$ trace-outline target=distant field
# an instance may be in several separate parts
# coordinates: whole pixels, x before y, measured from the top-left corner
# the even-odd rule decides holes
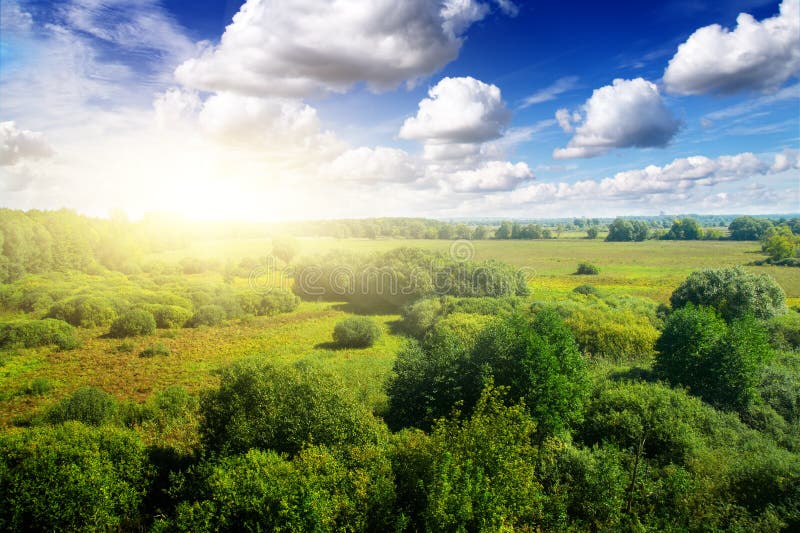
[[[551,240],[523,241],[518,240],[500,241],[492,240],[470,241],[478,260],[495,259],[532,270],[531,288],[542,297],[557,295],[584,283],[591,283],[607,290],[649,297],[664,303],[685,277],[697,269],[748,264],[763,257],[757,242],[715,241],[662,241],[652,240],[634,243],[608,243],[601,240],[564,238]],[[360,252],[384,251],[401,246],[417,247],[429,250],[448,252],[454,241],[429,240],[381,239],[372,240],[360,239],[307,238],[300,239],[301,255],[320,253],[333,249],[344,249]],[[244,239],[198,243],[186,249],[152,256],[153,259],[176,260],[188,256],[238,260],[244,257],[258,257],[269,253],[272,244],[269,239]],[[749,271],[771,274],[784,289],[794,306],[800,303],[800,269],[781,267],[760,267],[750,266]],[[588,261],[598,265],[601,272],[600,276],[585,277],[571,275],[580,261]]]

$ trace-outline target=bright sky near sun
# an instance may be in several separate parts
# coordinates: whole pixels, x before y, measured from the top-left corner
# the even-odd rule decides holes
[[[474,0],[307,0],[187,1],[165,0],[0,0],[0,206],[24,209],[69,207],[96,216],[121,207],[135,217],[149,211],[171,211],[195,218],[260,220],[373,216],[500,217],[603,216],[670,213],[795,213],[800,211],[800,0],[678,0],[665,2]]]

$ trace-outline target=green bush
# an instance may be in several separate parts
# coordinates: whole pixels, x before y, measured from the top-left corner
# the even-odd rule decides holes
[[[46,416],[47,421],[53,424],[59,424],[68,421],[77,421],[87,425],[96,426],[112,421],[117,411],[117,403],[113,396],[99,389],[92,387],[85,387],[77,390],[70,396],[60,402],[50,409]]]
[[[250,314],[257,316],[269,316],[294,311],[299,304],[300,300],[295,294],[281,290],[273,290],[263,294],[253,291],[243,293],[238,296],[241,307],[244,312]]]
[[[800,312],[791,310],[785,314],[773,317],[766,321],[765,325],[770,336],[770,343],[777,349],[785,350],[800,349]]]
[[[600,296],[600,291],[595,287],[591,285],[586,284],[575,287],[573,290],[574,293],[585,295]]]
[[[165,356],[171,355],[171,350],[162,343],[160,342],[152,345],[141,351],[138,356],[142,357]]]
[[[283,453],[296,454],[309,443],[328,446],[342,444],[355,445],[375,443],[383,433],[381,426],[365,406],[356,400],[351,393],[331,376],[305,367],[278,368],[256,360],[245,360],[223,370],[219,389],[207,393],[201,400],[202,423],[200,429],[201,438],[207,450],[228,453],[243,453],[251,448],[270,449]]]
[[[711,307],[695,307],[690,304],[670,314],[663,332],[656,344],[657,351],[655,371],[673,384],[686,386],[692,392],[715,406],[725,409],[742,409],[757,399],[758,395],[756,389],[763,367],[771,354],[766,332],[754,318],[748,317],[734,320],[729,326]]]
[[[139,513],[150,475],[145,448],[138,436],[131,431],[108,427],[97,429],[73,422],[54,427],[40,427],[17,432],[0,434],[0,500],[4,501],[0,509],[0,529],[8,531],[92,531],[137,530],[142,520]]]
[[[200,306],[187,324],[191,327],[207,326],[211,326],[219,324],[225,320],[227,316],[224,308],[218,305],[211,304]]]
[[[156,329],[156,323],[152,314],[144,309],[134,308],[122,314],[122,315],[113,321],[108,335],[113,338],[122,338],[134,336],[151,335],[155,333]]]
[[[587,262],[579,263],[578,267],[575,273],[577,275],[599,275],[599,268],[595,265]]]
[[[398,529],[393,522],[394,489],[390,463],[379,448],[366,447],[343,451],[314,446],[303,449],[295,458],[288,459],[272,451],[250,450],[244,454],[222,458],[215,462],[203,463],[189,471],[188,495],[178,506],[174,523],[164,525],[165,529],[181,531],[342,531],[393,531]]]
[[[47,317],[59,319],[77,327],[83,327],[85,328],[107,326],[116,318],[117,314],[111,302],[104,298],[90,295],[80,295],[58,302],[51,307]]]
[[[188,310],[182,307],[173,305],[155,305],[152,311],[156,324],[156,328],[171,329],[183,327],[191,317],[192,313]]]
[[[54,389],[54,385],[50,379],[42,377],[37,377],[39,378],[34,378],[26,388],[25,393],[29,395],[41,396],[46,394]]]
[[[60,349],[65,350],[76,348],[79,344],[74,327],[61,320],[48,318],[41,320],[21,320],[5,323],[0,323],[0,349],[5,349],[15,347],[31,348],[40,346],[55,345]]]
[[[690,303],[699,306],[713,307],[727,320],[743,317],[749,314],[761,319],[767,319],[786,312],[785,293],[772,277],[764,274],[758,275],[749,273],[740,267],[733,268],[709,269],[693,272],[672,294],[670,299],[673,309],[678,309]]]
[[[372,346],[381,335],[381,329],[372,319],[365,317],[350,317],[341,321],[336,324],[333,332],[333,339],[336,344],[342,347],[355,348],[362,348]]]
[[[800,427],[800,354],[788,352],[777,357],[766,366],[762,372],[758,389],[763,400],[784,418],[790,424]]]
[[[115,348],[116,352],[121,353],[130,353],[134,351],[135,345],[130,341],[123,341]]]

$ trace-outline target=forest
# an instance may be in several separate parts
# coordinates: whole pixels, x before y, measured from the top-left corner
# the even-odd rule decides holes
[[[725,220],[678,217],[665,221],[626,219],[551,221],[446,222],[421,219],[373,219],[283,224],[193,224],[163,217],[97,219],[67,211],[0,210],[0,530],[127,531],[788,531],[800,529],[800,280],[798,273],[799,218],[729,217]]]

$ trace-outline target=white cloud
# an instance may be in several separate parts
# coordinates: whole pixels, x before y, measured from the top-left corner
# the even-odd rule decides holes
[[[782,153],[776,154],[772,165],[770,168],[770,172],[775,173],[786,172],[784,171],[795,169],[800,169],[800,152],[797,150],[786,150]]]
[[[5,122],[0,122],[0,166],[14,165],[23,160],[28,159],[38,159],[51,156],[53,152],[42,133],[18,129],[16,125],[13,121],[7,121]]]
[[[329,165],[324,166],[322,171],[324,175],[334,180],[343,180],[375,185],[390,182],[411,182],[421,178],[423,170],[419,162],[405,151],[399,149],[383,147],[370,148],[366,147],[359,147],[345,152],[332,161]]]
[[[665,105],[656,85],[641,78],[631,80],[615,79],[612,85],[596,89],[582,108],[585,119],[575,127],[575,133],[566,148],[554,150],[553,157],[559,159],[591,157],[601,155],[615,148],[632,147],[663,147],[670,141],[680,127],[679,121],[675,119]],[[565,118],[570,116],[560,109],[556,116],[562,127],[567,131],[574,126]]]
[[[510,121],[511,113],[506,107],[499,88],[469,77],[445,78],[429,90],[429,97],[420,101],[417,115],[406,120],[399,133],[401,138],[419,140],[433,144],[478,143],[499,138]]]
[[[563,108],[557,110],[555,116],[558,124],[564,132],[569,133],[574,131],[573,123],[577,123],[581,121],[581,115],[577,112],[570,113],[568,109]]]
[[[578,81],[578,77],[573,76],[563,77],[559,79],[551,85],[532,94],[524,99],[520,107],[522,109],[538,104],[556,99],[558,96],[573,89]]]
[[[0,4],[0,31],[5,32],[27,32],[32,27],[33,19],[30,13],[22,9],[18,2],[11,0],[3,0]]]
[[[374,90],[390,89],[405,81],[413,81],[432,74],[457,57],[462,43],[460,35],[470,24],[487,14],[486,5],[476,0],[403,0],[345,0],[334,2],[323,0],[248,0],[234,17],[217,46],[208,47],[199,57],[188,60],[176,69],[176,78],[186,86],[209,91],[232,91],[255,96],[305,96],[333,91],[342,92],[361,80]]]
[[[451,174],[446,178],[453,190],[457,192],[478,192],[505,191],[513,189],[525,180],[533,178],[533,173],[526,163],[520,162],[516,164],[504,161],[490,161],[477,168],[470,170],[462,170]]]
[[[664,82],[670,92],[682,94],[694,94],[713,93],[726,94],[750,90],[769,90],[776,89],[789,78],[796,75],[800,66],[800,0],[782,0],[779,15],[758,22],[750,14],[742,13],[737,17],[737,27],[731,31],[716,24],[698,29],[678,49],[664,73]]]

